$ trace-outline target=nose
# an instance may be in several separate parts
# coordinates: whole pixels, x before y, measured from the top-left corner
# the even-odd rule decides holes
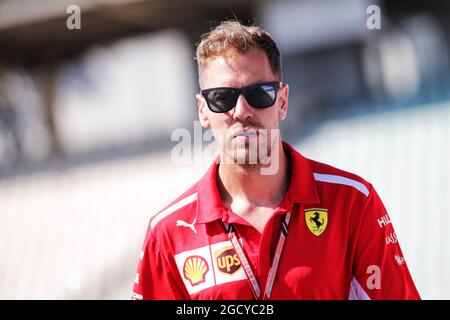
[[[252,118],[252,108],[248,103],[244,96],[241,94],[238,98],[236,105],[232,110],[233,110],[233,115],[232,115],[234,120],[246,120],[250,118]]]

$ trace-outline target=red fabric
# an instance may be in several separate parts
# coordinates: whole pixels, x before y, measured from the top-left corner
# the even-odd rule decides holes
[[[268,222],[262,234],[237,215],[223,207],[216,185],[217,160],[202,179],[162,211],[151,219],[144,243],[132,295],[132,299],[254,299],[249,283],[226,233],[223,223],[233,223],[263,292],[278,237],[280,224],[286,212],[291,211],[289,230],[272,291],[271,299],[338,299],[359,298],[382,299],[420,299],[406,264],[398,242],[384,206],[370,183],[355,175],[305,158],[283,141],[284,149],[291,159],[291,179],[288,191]],[[306,213],[309,209],[325,209],[328,217],[327,225],[322,234],[316,235],[308,228]],[[332,182],[324,181],[331,177]]]

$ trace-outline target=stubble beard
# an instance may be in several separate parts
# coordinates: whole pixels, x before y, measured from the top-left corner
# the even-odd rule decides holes
[[[250,135],[250,137],[242,138],[235,138],[231,132],[225,132],[220,155],[221,163],[230,165],[233,170],[247,173],[248,174],[276,174],[280,158],[279,152],[280,150],[279,143],[281,143],[279,129],[252,128],[250,130],[254,131],[255,136]],[[273,168],[276,168],[274,172]]]

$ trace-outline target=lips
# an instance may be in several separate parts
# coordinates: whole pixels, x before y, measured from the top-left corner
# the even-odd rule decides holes
[[[240,130],[236,132],[232,135],[233,138],[240,137],[252,137],[257,135],[257,130],[255,129],[243,129],[245,130]]]

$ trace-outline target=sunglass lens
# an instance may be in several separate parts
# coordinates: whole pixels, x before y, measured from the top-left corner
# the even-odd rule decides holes
[[[207,98],[210,107],[212,111],[217,112],[225,112],[231,110],[237,102],[237,94],[235,90],[229,89],[217,89],[207,92]]]
[[[258,85],[250,87],[251,88],[246,89],[246,98],[250,105],[256,108],[265,108],[269,107],[273,105],[276,99],[276,89],[274,85],[268,84],[261,84],[263,85]]]

